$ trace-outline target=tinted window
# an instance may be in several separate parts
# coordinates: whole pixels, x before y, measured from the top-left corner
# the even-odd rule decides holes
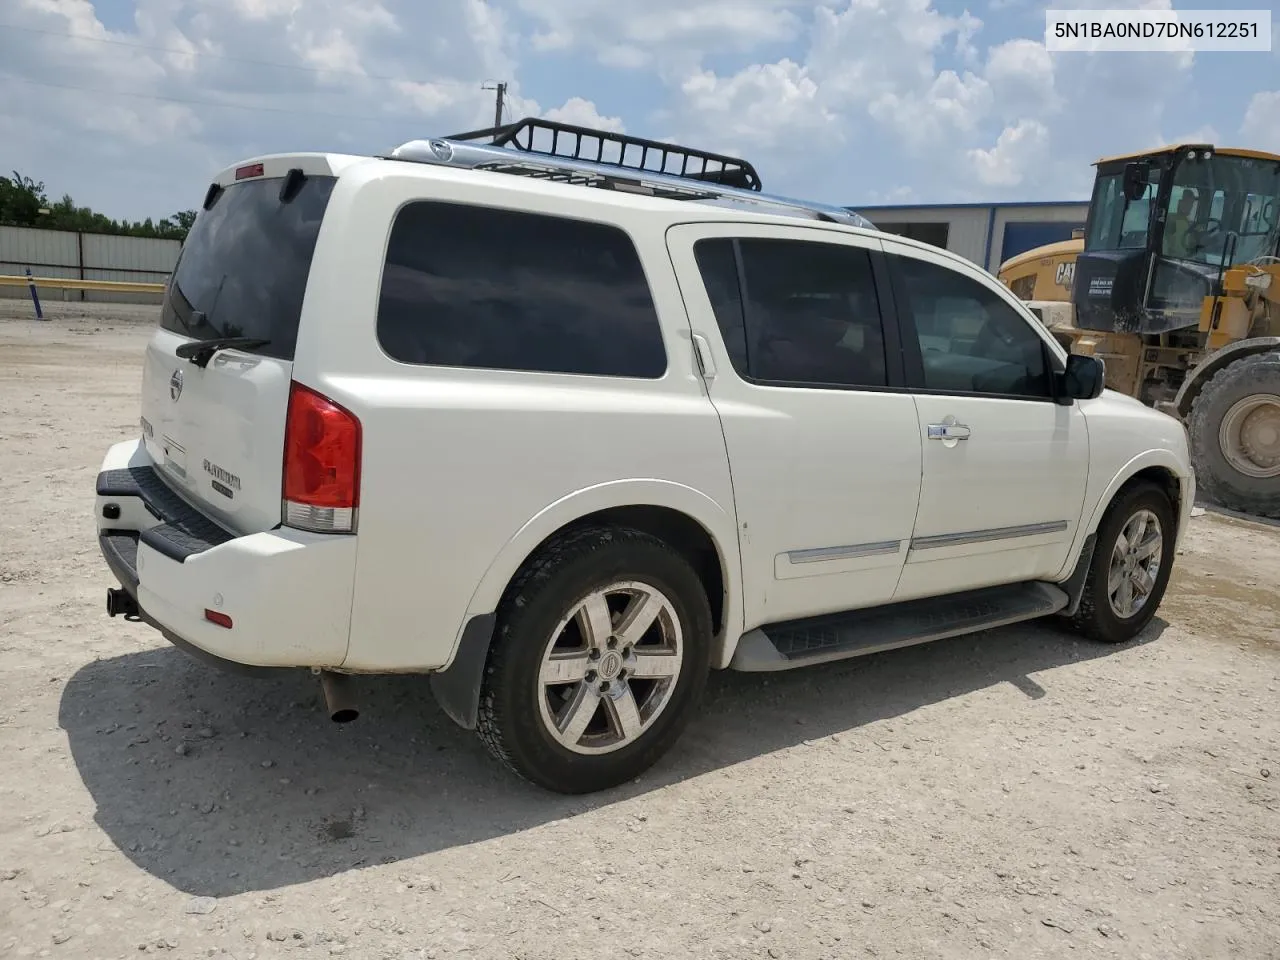
[[[289,360],[293,358],[304,294],[319,227],[334,184],[334,177],[307,176],[288,202],[280,201],[282,178],[247,181],[229,186],[217,195],[210,209],[200,212],[184,244],[171,281],[161,317],[162,328],[199,339],[238,336],[268,339],[270,343],[253,352]]]
[[[884,339],[869,255],[863,250],[823,242],[745,238],[698,241],[694,250],[731,359],[738,372],[751,379],[773,383],[845,386],[885,386],[887,381]],[[741,257],[741,286],[734,251],[735,244]]]
[[[695,243],[694,254],[725,345],[735,370],[744,375],[750,375],[741,290],[733,239],[700,240]]]
[[[626,233],[612,226],[541,215],[456,204],[421,202],[404,207],[392,225],[377,320],[377,333],[383,349],[396,360],[417,364],[650,378],[660,377],[666,370],[666,357],[654,304],[635,247]]]
[[[1128,200],[1123,191],[1123,177],[1121,173],[1099,176],[1095,186],[1092,212],[1085,249],[1107,251],[1145,248],[1148,239],[1151,207],[1156,198],[1161,170],[1153,166],[1143,198],[1135,201]]]
[[[1046,397],[1050,395],[1043,341],[1020,315],[996,293],[976,281],[950,269],[914,258],[894,257],[905,286],[905,298],[918,334],[926,388],[947,392]]]

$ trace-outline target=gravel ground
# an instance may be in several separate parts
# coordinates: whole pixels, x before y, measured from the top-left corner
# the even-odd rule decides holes
[[[51,303],[52,323],[34,323],[22,302],[0,301],[0,462],[6,487],[0,533],[0,956],[109,957],[607,958],[1031,958],[1099,956],[1143,960],[1280,957],[1280,712],[1280,530],[1210,512],[1196,517],[1160,617],[1139,641],[1116,649],[1083,644],[1052,625],[1022,626],[781,676],[718,674],[685,738],[654,771],[624,789],[583,799],[549,795],[511,779],[437,709],[422,678],[362,679],[363,717],[350,727],[328,724],[309,676],[262,682],[221,673],[185,657],[144,626],[107,619],[102,605],[109,577],[93,538],[92,483],[104,448],[136,431],[140,356],[155,310]]]

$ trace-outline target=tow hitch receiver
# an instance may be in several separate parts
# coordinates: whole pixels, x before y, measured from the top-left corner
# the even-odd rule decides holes
[[[118,588],[109,588],[107,592],[106,608],[109,616],[113,618],[117,616],[124,616],[126,620],[135,621],[140,619],[138,606],[136,600],[126,590]]]

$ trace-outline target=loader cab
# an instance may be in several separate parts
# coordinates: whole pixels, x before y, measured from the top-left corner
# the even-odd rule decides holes
[[[1198,325],[1204,298],[1221,295],[1224,271],[1230,266],[1280,254],[1280,156],[1245,150],[1217,149],[1208,145],[1181,145],[1151,152],[1099,161],[1085,232],[1084,250],[1077,260],[1073,298],[1078,326],[1085,329],[1155,335]]]

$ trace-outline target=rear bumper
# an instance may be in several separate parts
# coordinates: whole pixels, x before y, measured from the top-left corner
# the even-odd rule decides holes
[[[176,645],[196,655],[233,665],[256,667],[340,667],[347,656],[356,555],[356,537],[313,534],[282,528],[238,537],[218,526],[168,488],[138,440],[112,446],[103,462],[97,484],[95,513],[101,550],[111,572],[138,604],[140,616]],[[206,609],[231,617],[229,629],[206,620]]]

